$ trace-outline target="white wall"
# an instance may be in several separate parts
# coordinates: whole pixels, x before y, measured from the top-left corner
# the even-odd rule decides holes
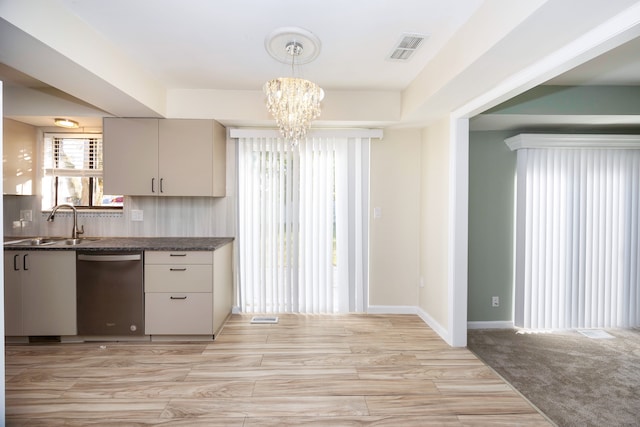
[[[466,298],[453,308],[452,304],[461,298],[453,289],[452,279],[457,275],[467,273],[452,269],[452,228],[456,210],[464,207],[452,205],[451,197],[453,158],[455,137],[450,118],[444,117],[425,129],[386,129],[383,141],[374,141],[371,146],[370,247],[369,311],[384,313],[416,313],[451,345],[465,345],[467,338],[453,330],[459,326],[458,316],[462,313],[466,325]],[[380,207],[381,218],[374,218],[374,209]],[[456,130],[468,132],[467,128]]]
[[[421,248],[420,269],[424,282],[424,287],[420,289],[418,305],[422,315],[430,326],[442,335],[448,328],[448,258],[449,184],[449,120],[446,118],[425,129],[422,135],[421,214],[421,233],[420,238]]]
[[[29,195],[34,193],[35,167],[34,158],[36,154],[37,128],[17,121],[3,118],[3,139],[4,143],[2,152],[3,156],[3,194]]]
[[[370,254],[369,289],[369,303],[370,311],[376,311],[376,306],[381,310],[385,305],[384,311],[400,311],[417,305],[420,270],[419,262],[420,242],[420,191],[421,135],[419,130],[385,130],[384,139],[372,141],[370,157]],[[381,217],[376,218],[373,214],[374,208],[380,208]]]

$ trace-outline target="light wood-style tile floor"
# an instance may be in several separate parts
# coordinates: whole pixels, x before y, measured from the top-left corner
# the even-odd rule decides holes
[[[410,315],[280,315],[279,324],[251,324],[249,315],[233,315],[215,342],[187,343],[83,343],[6,345],[6,422],[8,426],[166,425],[195,426],[393,426],[464,425],[545,426],[552,425],[523,398],[467,349],[451,348],[418,317]]]

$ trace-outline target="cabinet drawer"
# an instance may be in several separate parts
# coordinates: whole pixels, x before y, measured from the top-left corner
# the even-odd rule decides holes
[[[178,264],[174,265],[145,265],[145,292],[212,292],[213,278],[213,269],[212,265],[191,265]]]
[[[145,295],[145,334],[150,335],[156,334],[171,335],[205,335],[212,334],[212,293],[151,293]]]
[[[145,264],[213,264],[213,251],[145,251]]]

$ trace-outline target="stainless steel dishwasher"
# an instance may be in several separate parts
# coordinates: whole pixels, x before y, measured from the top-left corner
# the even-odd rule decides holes
[[[77,311],[78,335],[85,336],[93,336],[116,335],[120,336],[139,335],[144,335],[144,300],[143,277],[143,251],[89,252],[78,251],[76,263],[77,283]]]

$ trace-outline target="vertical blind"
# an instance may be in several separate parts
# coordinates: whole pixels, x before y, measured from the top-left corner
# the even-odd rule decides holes
[[[367,209],[368,201],[368,138],[351,138],[329,137],[309,138],[296,147],[280,137],[257,137],[238,138],[238,280],[238,299],[241,311],[249,313],[330,313],[362,310],[367,267],[366,232],[368,225]]]
[[[518,150],[516,260],[516,289],[515,322],[517,326],[536,329],[619,327],[640,326],[640,149],[564,148],[528,148]]]

